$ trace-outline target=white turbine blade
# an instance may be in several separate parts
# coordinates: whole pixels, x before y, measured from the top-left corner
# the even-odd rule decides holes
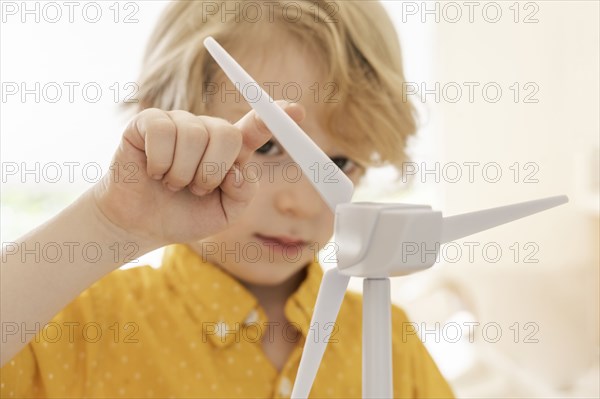
[[[353,191],[353,183],[339,168],[283,110],[212,37],[208,37],[204,41],[205,47],[240,92],[292,158],[297,163],[330,208],[334,211],[337,204],[350,202]]]
[[[484,210],[443,218],[441,242],[445,243],[477,233],[554,207],[568,202],[568,197],[563,195],[541,199]]]
[[[342,275],[336,267],[325,272],[318,294],[314,311],[304,347],[298,371],[291,396],[292,399],[307,398],[310,392],[326,348],[330,333],[333,331],[333,324],[336,320],[340,308],[349,282],[349,276]]]

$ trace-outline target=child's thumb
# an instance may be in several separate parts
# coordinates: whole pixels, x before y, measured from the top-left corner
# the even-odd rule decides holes
[[[237,160],[241,164],[247,162],[251,154],[267,142],[272,136],[272,134],[265,124],[255,111],[251,110],[234,125],[241,130],[243,140],[241,150]],[[279,100],[275,102],[297,123],[303,120],[306,114],[305,109],[301,104],[287,102],[283,100]]]

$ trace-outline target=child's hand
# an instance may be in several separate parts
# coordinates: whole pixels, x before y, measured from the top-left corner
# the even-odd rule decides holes
[[[257,190],[258,180],[252,173],[256,168],[244,168],[252,153],[270,139],[271,133],[253,110],[233,125],[222,119],[205,116],[197,116],[184,111],[163,111],[156,109],[148,109],[139,113],[129,124],[122,137],[121,143],[114,156],[110,174],[105,175],[94,189],[95,199],[98,206],[109,222],[124,230],[134,238],[147,241],[159,246],[177,242],[188,242],[204,238],[224,229],[236,219],[250,202]],[[304,108],[298,105],[281,102],[286,112],[297,122],[304,118]]]

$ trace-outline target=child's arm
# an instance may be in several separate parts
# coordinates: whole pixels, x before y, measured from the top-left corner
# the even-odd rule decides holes
[[[0,354],[0,366],[10,360],[48,321],[80,293],[103,276],[133,258],[170,243],[195,241],[220,231],[233,222],[254,196],[258,183],[256,176],[240,172],[252,153],[270,138],[270,132],[252,111],[235,124],[216,118],[195,115],[182,111],[162,111],[149,108],[137,115],[125,130],[109,174],[54,218],[3,249],[1,272],[1,314],[2,340]],[[303,118],[304,111],[301,106],[288,104],[283,107],[297,122]],[[63,251],[55,257],[57,246]]]

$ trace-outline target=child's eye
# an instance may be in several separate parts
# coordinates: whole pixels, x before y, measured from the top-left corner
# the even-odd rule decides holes
[[[274,140],[271,139],[262,146],[256,150],[257,153],[265,155],[277,155],[281,153],[282,153],[282,151],[280,147]]]
[[[332,157],[331,159],[343,172],[347,174],[352,172],[356,166],[356,165],[353,161],[348,158],[344,157]]]

